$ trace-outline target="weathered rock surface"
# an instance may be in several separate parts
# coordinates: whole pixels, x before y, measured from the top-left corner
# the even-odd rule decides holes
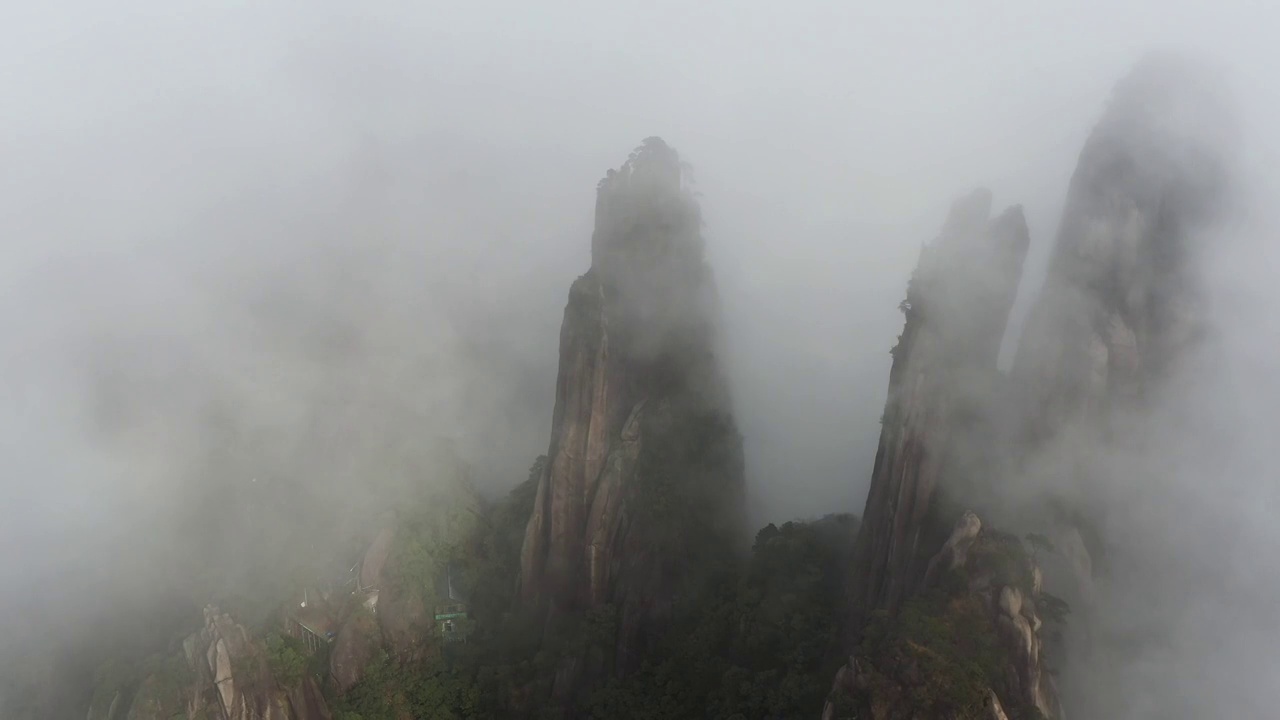
[[[931,494],[943,487],[953,499],[1017,511],[1019,523],[1043,533],[1055,545],[1048,582],[1075,602],[1091,605],[1096,596],[1093,576],[1105,560],[1109,505],[1084,505],[1084,498],[1107,497],[1108,455],[1124,444],[1141,444],[1142,427],[1133,421],[1160,393],[1162,383],[1207,330],[1200,257],[1206,246],[1205,228],[1220,214],[1225,196],[1230,128],[1215,78],[1179,58],[1156,56],[1143,61],[1120,85],[1080,156],[1044,285],[1025,326],[1008,383],[986,382],[1008,309],[1000,292],[965,297],[962,290],[936,290],[951,314],[920,314],[930,306],[923,287],[946,287],[932,278],[924,258],[904,305],[908,321],[895,355],[881,441],[858,546],[853,587],[866,625],[862,657],[854,657],[835,682],[832,699],[861,697],[860,711],[873,717],[941,717],[930,683],[921,681],[931,657],[912,645],[923,626],[946,635],[947,618],[961,618],[959,596],[975,602],[997,640],[1002,677],[991,679],[984,715],[1021,717],[1031,707],[1047,717],[1060,717],[1055,690],[1043,670],[1042,620],[1036,610],[1046,579],[1034,562],[1021,579],[992,573],[981,558],[1001,536],[975,527],[974,518],[963,518],[948,540],[929,532]],[[964,590],[947,610],[935,605],[922,616],[922,602],[944,588]],[[979,202],[953,210],[952,228],[985,217]],[[957,253],[939,276],[964,286],[964,253]],[[1016,263],[982,262],[1010,273],[997,287],[1016,287],[1020,253]],[[1003,499],[1001,488],[1012,482],[1031,493]],[[921,550],[942,545],[942,550],[921,569]],[[960,683],[954,697],[977,698],[972,684]],[[988,320],[987,332],[972,330],[976,317]],[[988,487],[975,493],[974,476],[985,476]],[[1046,490],[1059,497],[1040,508]],[[1010,466],[993,460],[998,457],[1017,459]],[[892,639],[876,636],[876,622]],[[958,456],[955,447],[978,448]]]
[[[434,617],[444,570],[455,555],[467,553],[466,543],[474,537],[481,502],[460,459],[436,452],[439,463],[432,475],[422,481],[415,498],[384,518],[349,583],[331,583],[328,590],[311,589],[303,611],[292,600],[284,630],[295,635],[302,624],[323,641],[330,638],[329,671],[338,694],[345,693],[362,680],[369,666],[386,652],[402,662],[420,661],[439,646]],[[299,661],[313,662],[315,658],[299,657],[301,641],[272,646],[211,604],[204,609],[204,627],[184,639],[180,652],[169,657],[153,656],[141,664],[121,663],[104,666],[87,715],[88,720],[155,720],[184,717],[212,720],[330,720],[331,714],[313,667],[298,668]],[[273,674],[273,662],[290,677],[282,678]]]
[[[972,512],[966,512],[957,523],[951,535],[938,553],[932,558],[927,567],[924,582],[926,587],[936,583],[941,574],[961,569],[967,562],[969,551],[977,539],[982,527],[981,520]]]
[[[110,690],[102,698],[97,698],[92,702],[87,715],[87,720],[122,720],[128,710],[122,690]]]
[[[837,673],[822,720],[871,717],[880,720],[911,720],[963,718],[1008,718],[1007,708],[1016,708],[1020,718],[1032,709],[1045,718],[1062,718],[1055,687],[1043,667],[1040,631],[1044,624],[1035,607],[1040,596],[1038,569],[1016,538],[983,529],[977,516],[967,512],[958,522],[949,540],[931,560],[929,577],[905,607],[901,621],[882,612],[849,662]]]
[[[1003,707],[998,697],[993,691],[988,693],[989,711],[987,720],[1009,720],[1008,716],[1005,712]]]
[[[1113,701],[1124,689],[1099,692],[1098,682],[1108,672],[1091,670],[1136,652],[1129,630],[1102,619],[1114,611],[1100,606],[1122,596],[1125,603],[1153,608],[1159,601],[1151,578],[1108,576],[1107,567],[1143,566],[1130,555],[1137,520],[1146,513],[1145,499],[1129,498],[1117,488],[1143,486],[1143,494],[1159,494],[1162,472],[1146,472],[1169,444],[1148,413],[1182,392],[1168,380],[1196,354],[1210,331],[1204,286],[1207,253],[1214,249],[1213,224],[1223,217],[1230,191],[1231,111],[1217,78],[1189,60],[1152,55],[1117,86],[1111,102],[1085,144],[1073,176],[1043,290],[1030,313],[1013,364],[1009,455],[1018,459],[1013,482],[1034,492],[1016,511],[1034,520],[1058,550],[1046,563],[1048,587],[1077,608],[1063,646],[1063,684],[1073,701],[1072,712],[1093,717],[1118,713]]]
[[[902,307],[907,319],[894,355],[878,453],[855,551],[853,575],[857,648],[835,680],[823,714],[824,720],[851,717],[891,720],[970,717],[1003,718],[1032,708],[1049,718],[1061,717],[1054,688],[1042,670],[1041,622],[1034,609],[1041,588],[1041,574],[1017,539],[986,529],[976,514],[939,507],[937,493],[944,492],[951,503],[990,489],[999,441],[997,403],[1004,388],[996,360],[1030,241],[1019,207],[990,218],[991,194],[979,190],[955,203],[938,239],[925,248]]]
[[[330,672],[338,693],[346,693],[364,677],[364,672],[368,664],[383,647],[382,635],[376,618],[372,613],[362,608],[356,611],[343,623],[338,632],[331,651],[330,660]]]
[[[376,591],[382,580],[382,574],[391,551],[394,534],[394,526],[388,526],[381,529],[366,552],[362,560],[358,576],[360,585],[359,589]]]
[[[171,659],[164,669],[145,678],[135,694],[127,716],[128,720],[165,720],[177,716],[215,720],[330,720],[331,714],[314,679],[306,676],[290,687],[282,687],[272,675],[267,663],[265,646],[228,615],[209,605],[205,610],[205,627],[184,641],[181,655]],[[106,718],[119,717],[117,709],[107,711]],[[97,717],[91,709],[90,720]]]
[[[332,714],[328,707],[319,684],[312,679],[308,678],[302,682],[289,689],[287,693],[293,720],[331,720]]]
[[[573,283],[564,316],[551,443],[521,553],[520,596],[526,607],[548,608],[553,614],[614,604],[619,612],[618,665],[623,668],[638,659],[645,628],[668,608],[679,584],[690,577],[698,558],[740,539],[743,481],[741,448],[717,355],[717,316],[715,292],[703,255],[699,209],[684,181],[678,155],[658,138],[649,138],[618,171],[610,171],[598,188],[591,269]]]
[[[480,513],[480,500],[460,459],[443,454],[435,473],[423,483],[422,495],[400,515],[387,517],[360,561],[357,592],[347,601],[330,654],[330,672],[339,693],[346,693],[362,679],[369,662],[385,652],[401,662],[423,661],[439,647],[435,621],[436,606],[443,601],[439,580],[452,556],[472,534]]]
[[[1225,105],[1213,77],[1188,63],[1169,57],[1150,57],[1117,86],[1110,105],[1086,142],[1074,173],[1044,287],[1026,323],[1013,368],[1021,414],[1019,426],[1031,441],[1046,442],[1070,423],[1106,430],[1109,410],[1139,400],[1205,329],[1205,307],[1198,276],[1205,224],[1219,213],[1227,183]]]
[[[997,379],[996,359],[1029,244],[1028,232],[1020,208],[1011,208],[993,221],[990,217],[991,193],[980,190],[955,203],[938,240],[925,248],[903,304],[907,322],[893,353],[889,392],[882,421],[882,433],[855,553],[854,580],[862,610],[895,609],[925,572],[921,543],[933,493],[941,484],[966,480],[962,476],[981,464],[981,427],[988,421],[990,397]]]

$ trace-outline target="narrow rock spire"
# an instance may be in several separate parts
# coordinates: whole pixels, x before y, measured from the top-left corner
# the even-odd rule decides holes
[[[863,610],[894,609],[923,572],[922,554],[937,550],[919,546],[932,495],[948,473],[955,474],[973,426],[971,419],[984,416],[996,369],[996,359],[1029,244],[1028,230],[1020,208],[1012,207],[994,219],[990,219],[991,194],[979,189],[955,203],[938,239],[924,249],[902,306],[907,322],[895,348],[879,446],[856,548],[854,583]]]
[[[591,269],[572,284],[561,331],[559,371],[550,447],[522,548],[520,593],[523,604],[563,610],[614,604],[620,609],[619,664],[639,655],[631,645],[644,625],[672,604],[678,586],[696,575],[700,557],[725,550],[741,535],[743,478],[741,449],[718,356],[716,291],[703,256],[700,211],[686,183],[678,154],[658,138],[648,138],[618,170],[611,170],[598,187]]]

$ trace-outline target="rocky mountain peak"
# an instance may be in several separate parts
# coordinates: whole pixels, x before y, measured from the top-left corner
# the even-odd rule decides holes
[[[640,628],[671,604],[674,584],[692,575],[691,558],[727,543],[741,531],[742,449],[730,412],[728,392],[718,360],[715,289],[703,257],[701,217],[676,152],[658,138],[648,138],[619,169],[610,171],[598,188],[591,269],[572,285],[560,337],[560,365],[550,446],[522,551],[520,588],[524,603],[559,608],[615,605],[620,607],[619,653],[631,658]],[[706,542],[688,552],[692,538],[706,538]]]
[[[1180,56],[1152,55],[1116,86],[1110,103],[1082,150],[1070,188],[1044,287],[1029,317],[1014,366],[1026,429],[1041,441],[1081,410],[1099,420],[1107,407],[1139,398],[1204,330],[1204,304],[1200,284],[1200,251],[1209,240],[1204,229],[1221,212],[1228,185],[1232,128],[1230,107],[1214,74]]]
[[[901,307],[907,320],[894,351],[880,441],[856,552],[855,584],[866,610],[896,607],[923,573],[921,544],[934,490],[972,465],[996,372],[996,358],[1029,243],[1026,224],[1019,208],[1010,208],[994,219],[990,217],[991,194],[981,189],[955,202],[938,239],[925,247]]]

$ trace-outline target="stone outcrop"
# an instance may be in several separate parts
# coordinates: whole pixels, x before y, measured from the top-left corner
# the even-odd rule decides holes
[[[1027,239],[980,242],[933,264],[924,256],[903,305],[908,320],[894,356],[882,435],[855,558],[853,581],[858,649],[837,678],[824,717],[840,717],[841,703],[855,702],[857,717],[946,717],[958,710],[970,717],[1021,717],[1032,709],[1047,717],[1061,717],[1055,690],[1043,668],[1041,603],[1060,621],[1066,605],[1043,592],[1044,576],[1014,538],[983,528],[974,515],[963,515],[947,538],[935,522],[955,510],[938,506],[937,492],[945,492],[951,503],[982,506],[1052,542],[1050,582],[1074,602],[1094,603],[1108,508],[1084,503],[1110,481],[1105,456],[1122,446],[1142,443],[1141,412],[1160,396],[1161,385],[1207,331],[1201,273],[1208,225],[1220,215],[1226,194],[1230,130],[1216,78],[1178,57],[1152,56],[1143,61],[1117,88],[1110,105],[1080,154],[1043,288],[1028,318],[1007,383],[993,368]],[[979,674],[987,685],[953,682],[945,696],[965,707],[942,707],[935,683],[924,680],[957,663],[938,664],[922,627],[949,637],[947,628],[960,621],[992,631],[999,662]],[[983,228],[986,201],[979,196],[958,203],[936,247],[945,248],[953,227]],[[987,268],[985,294],[968,289],[974,267]]]
[[[901,308],[907,318],[893,358],[880,442],[855,552],[852,578],[855,650],[837,676],[823,714],[824,720],[853,717],[881,720],[969,717],[1003,718],[1032,708],[1048,718],[1061,717],[1054,688],[1042,668],[1041,623],[1034,604],[1041,589],[1040,572],[1017,539],[986,528],[974,512],[955,512],[955,504],[990,491],[999,440],[997,402],[1005,387],[996,363],[1030,239],[1019,207],[991,219],[991,194],[980,189],[955,203],[937,240],[925,248]]]
[[[94,699],[87,714],[87,720],[123,720],[127,712],[125,697],[122,690],[108,690],[102,697]]]
[[[341,626],[334,641],[330,657],[330,672],[335,688],[339,694],[345,694],[362,679],[369,662],[385,647],[377,620],[373,613],[362,608],[355,611]]]
[[[957,523],[949,539],[930,561],[928,576],[902,610],[902,618],[880,614],[872,619],[863,642],[838,673],[822,716],[826,720],[854,717],[887,720],[966,718],[1009,718],[1008,709],[1018,709],[1014,717],[1026,717],[1033,710],[1044,718],[1062,718],[1054,684],[1043,666],[1042,621],[1036,603],[1043,597],[1039,570],[1017,538],[985,529],[976,515],[967,512]]]
[[[357,585],[355,594],[348,602],[347,612],[338,627],[329,655],[330,676],[338,693],[345,694],[361,680],[370,661],[386,649],[378,614],[379,600],[388,579],[385,573],[396,535],[394,522],[388,522],[376,535],[362,558],[356,575]],[[395,605],[395,602],[384,605],[384,609]]]
[[[180,716],[213,720],[330,720],[331,714],[313,677],[303,677],[288,686],[282,685],[272,674],[268,664],[266,647],[227,614],[210,605],[204,610],[205,624],[200,631],[189,636],[183,643],[180,655],[170,658],[161,669],[144,678],[134,695],[127,715],[119,715],[120,692],[114,696],[105,715],[97,715],[92,708],[89,717],[124,718],[131,720],[160,720]]]
[[[658,138],[649,138],[618,171],[610,171],[598,188],[591,269],[572,284],[560,336],[560,362],[548,460],[539,480],[534,510],[527,526],[521,557],[520,596],[524,606],[549,610],[552,616],[613,604],[619,613],[618,664],[624,667],[638,658],[646,626],[668,610],[679,585],[693,577],[698,558],[720,551],[741,537],[743,474],[741,448],[717,354],[717,304],[711,274],[703,256],[700,211],[687,186],[677,154]]]
[[[927,519],[933,494],[940,484],[965,482],[964,473],[977,472],[984,459],[979,449],[991,439],[981,435],[990,418],[989,403],[997,377],[996,361],[1029,243],[1027,227],[1019,207],[1011,208],[993,220],[990,216],[991,194],[981,189],[955,203],[939,238],[924,250],[902,307],[907,320],[894,352],[888,395],[882,421],[882,430],[855,555],[854,584],[862,610],[896,609],[923,573],[929,550]]]
[[[213,605],[205,607],[203,628],[186,637],[176,655],[155,655],[139,663],[113,662],[100,667],[86,720],[155,720],[184,717],[212,720],[330,720],[331,714],[320,686],[328,681],[339,696],[348,692],[363,679],[370,666],[389,654],[395,662],[412,663],[428,659],[441,647],[433,614],[444,599],[449,562],[470,552],[481,510],[481,501],[469,479],[467,468],[458,457],[438,452],[436,471],[417,486],[412,500],[384,516],[354,571],[303,591],[284,604],[275,635],[257,636]],[[328,679],[315,664],[328,641]]]
[[[944,573],[958,570],[966,565],[970,549],[977,540],[982,528],[981,520],[973,512],[966,512],[956,524],[951,535],[941,549],[930,561],[927,567],[924,582],[926,587],[936,584],[940,576]]]

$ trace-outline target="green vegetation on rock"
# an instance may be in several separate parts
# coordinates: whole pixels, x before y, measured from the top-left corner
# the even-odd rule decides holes
[[[391,720],[401,717],[453,719],[507,717],[558,718],[562,709],[548,702],[557,672],[597,664],[607,671],[587,694],[572,699],[579,715],[601,719],[799,717],[820,708],[833,670],[841,663],[839,643],[844,595],[841,580],[857,522],[850,516],[830,516],[819,521],[769,526],[759,533],[748,561],[708,576],[705,594],[687,599],[668,627],[652,643],[639,670],[620,679],[611,672],[620,610],[608,604],[545,626],[543,617],[527,617],[511,609],[512,572],[518,565],[519,544],[510,521],[528,512],[539,469],[536,465],[529,481],[487,511],[461,565],[473,591],[472,616],[476,624],[469,640],[428,661],[403,663],[383,654],[366,668],[364,679],[336,703],[338,720]]]
[[[642,442],[631,500],[639,525],[647,529],[650,550],[656,556],[703,566],[700,571],[682,574],[696,581],[714,568],[706,567],[736,554],[727,544],[737,539],[741,530],[735,525],[740,491],[741,438],[728,414],[715,410],[683,408],[670,401],[662,401],[646,408],[643,417]]]
[[[821,706],[833,671],[840,663],[839,644],[844,595],[839,580],[857,522],[850,516],[840,515],[809,523],[786,523],[780,528],[770,525],[758,533],[750,559],[735,582],[721,585],[716,596],[700,599],[699,610],[673,626],[638,673],[607,684],[591,696],[588,709],[593,718],[752,718],[805,716]]]
[[[459,671],[427,665],[401,665],[384,653],[366,666],[364,679],[346,695],[334,720],[391,720],[402,717],[411,717],[417,720],[467,720],[493,716],[479,713],[479,698],[477,685]]]
[[[890,685],[902,677],[919,680],[905,689],[910,695],[912,708],[944,718],[949,711],[959,718],[979,718],[990,687],[1000,681],[1003,670],[1001,650],[988,614],[973,595],[937,590],[917,596],[906,603],[897,618],[891,619],[879,612],[867,626],[858,656],[870,659],[867,669],[873,676],[873,685]],[[872,696],[893,697],[895,689],[885,688],[879,693],[872,691]]]
[[[999,694],[1010,720],[1036,720],[1040,713],[1008,692],[1010,665],[1008,649],[998,635],[991,591],[1008,586],[1020,590],[1025,598],[1033,597],[1033,564],[1021,540],[1015,536],[985,528],[968,550],[968,561],[962,569],[946,571],[927,588],[909,597],[895,616],[880,610],[867,619],[856,654],[860,687],[856,697],[836,698],[848,705],[836,717],[860,718],[859,711],[888,720],[904,720],[919,717],[985,720],[991,717],[988,702],[993,689]],[[1042,594],[1035,597],[1036,608],[1054,604],[1054,598]]]
[[[359,605],[346,611],[368,615],[370,632],[385,634],[383,604],[410,595],[432,602],[445,564],[468,597],[470,630],[465,643],[427,643],[408,653],[385,644],[364,664],[358,682],[339,697],[327,672],[328,646],[312,654],[300,640],[276,631],[267,634],[256,652],[235,661],[266,666],[234,669],[238,674],[267,669],[281,689],[296,687],[308,675],[320,680],[336,720],[464,720],[505,717],[561,720],[570,706],[576,719],[710,718],[716,720],[805,717],[823,707],[835,671],[846,662],[847,572],[858,522],[848,514],[768,526],[758,532],[749,556],[696,551],[698,542],[717,543],[720,533],[678,516],[680,509],[704,500],[698,473],[717,464],[739,439],[731,427],[704,416],[677,423],[657,407],[644,436],[651,443],[635,494],[636,512],[653,514],[657,536],[690,571],[664,620],[645,635],[640,662],[622,675],[617,651],[627,608],[612,603],[551,617],[522,610],[513,601],[523,535],[546,458],[538,458],[525,481],[499,502],[482,505],[472,492],[435,494],[401,508],[377,617]],[[909,699],[913,707],[973,718],[1007,669],[989,614],[967,587],[968,578],[956,572],[945,574],[931,591],[909,599],[895,618],[873,616],[858,651],[871,695],[881,703]],[[181,653],[156,657],[137,667],[103,667],[93,705],[102,713],[116,695],[161,712],[178,707],[191,678]],[[986,530],[970,550],[969,566],[995,582],[1029,589],[1032,579],[1021,539]],[[859,698],[840,698],[842,717],[857,717]],[[1066,612],[1050,598],[1042,602],[1046,616],[1057,619]],[[397,632],[435,633],[429,621]],[[679,527],[704,528],[707,538],[679,534]],[[1010,717],[1030,717],[1015,707]]]
[[[284,687],[294,687],[312,668],[312,659],[302,641],[289,635],[273,632],[267,636],[266,641],[268,667],[273,677]]]
[[[414,502],[399,509],[395,541],[387,567],[390,583],[399,590],[419,591],[429,598],[434,592],[441,570],[448,562],[465,558],[468,554],[464,545],[476,537],[481,510],[479,497],[464,476],[452,478],[444,488],[424,494]]]

